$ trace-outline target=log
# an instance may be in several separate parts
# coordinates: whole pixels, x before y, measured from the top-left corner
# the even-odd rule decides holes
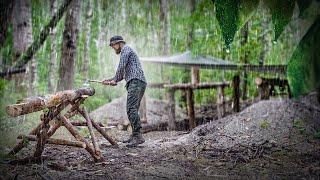
[[[127,133],[128,131],[131,135],[133,131],[133,130],[131,125],[127,126]]]
[[[147,112],[146,107],[146,94],[143,95],[145,96],[143,96],[141,101],[141,105],[139,109],[139,114],[141,119],[141,123],[147,123],[147,119],[146,112]]]
[[[26,98],[18,101],[17,104],[9,105],[6,107],[6,111],[8,115],[14,117],[42,110],[46,108],[56,107],[57,106],[62,103],[66,101],[70,101],[70,102],[74,101],[80,97],[83,96],[90,96],[94,95],[95,91],[93,88],[80,88],[82,89],[73,90],[69,90],[58,92],[52,95],[38,96]]]
[[[259,90],[259,96],[261,100],[265,99],[269,99],[270,95],[273,95],[274,87],[277,86],[278,86],[283,89],[287,88],[287,91],[290,98],[291,96],[291,94],[289,84],[287,79],[276,78],[272,78],[256,77],[255,80],[255,84],[258,86]]]
[[[67,118],[61,115],[58,115],[57,117],[63,124],[70,133],[79,141],[84,142],[86,146],[85,148],[88,152],[94,159],[97,163],[98,162],[104,161],[103,157],[96,154],[95,152],[86,139],[80,135],[80,133],[75,129]]]
[[[128,127],[120,123],[117,125],[117,129],[121,131],[125,131],[127,128]]]
[[[87,126],[87,122],[81,121],[73,121],[70,123],[74,126]],[[97,122],[100,127],[104,128],[105,127],[101,122]]]
[[[46,141],[46,143],[50,144],[61,145],[73,146],[74,147],[85,148],[86,146],[86,144],[82,142],[78,141],[71,141],[62,139],[48,138]],[[20,135],[19,134],[18,139],[26,139],[30,141],[37,141],[37,137],[34,135]]]
[[[144,133],[150,132],[153,131],[166,131],[168,127],[168,122],[161,122],[157,124],[142,124],[141,132]]]
[[[108,135],[93,119],[91,119],[92,124],[95,129],[107,140],[111,143],[109,144],[111,144],[117,147],[118,145],[115,140]]]
[[[85,118],[89,132],[90,132],[91,138],[95,151],[96,154],[100,156],[101,154],[100,148],[99,147],[97,143],[97,141],[95,135],[93,131],[93,128],[91,120],[85,108],[83,107],[82,109],[78,109],[78,110],[83,117]]]

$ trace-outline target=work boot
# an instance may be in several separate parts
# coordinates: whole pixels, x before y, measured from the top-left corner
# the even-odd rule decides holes
[[[129,138],[121,142],[126,143],[130,143],[132,141],[133,137],[132,133]]]
[[[127,143],[126,147],[135,147],[140,144],[144,143],[145,141],[141,133],[137,133],[139,134],[135,134],[132,136],[132,140],[128,145]]]

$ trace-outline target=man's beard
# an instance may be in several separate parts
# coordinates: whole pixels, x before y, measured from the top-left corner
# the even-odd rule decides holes
[[[115,50],[115,51],[117,55],[120,54],[121,50],[121,47],[119,47],[119,48]]]

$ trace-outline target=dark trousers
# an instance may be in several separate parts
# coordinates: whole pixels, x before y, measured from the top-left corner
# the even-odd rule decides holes
[[[141,125],[140,117],[138,112],[139,112],[140,103],[145,91],[146,87],[146,83],[138,79],[131,79],[126,86],[127,92],[127,108],[126,106],[128,118],[131,124],[133,131],[133,135],[136,134],[140,133]]]

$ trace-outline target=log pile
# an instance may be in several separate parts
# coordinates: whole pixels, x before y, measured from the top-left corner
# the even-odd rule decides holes
[[[97,140],[93,131],[95,129],[107,140],[113,145],[117,147],[117,143],[103,130],[103,126],[101,123],[97,123],[91,118],[89,116],[85,108],[80,105],[90,96],[94,95],[95,92],[93,88],[80,88],[82,89],[62,91],[52,95],[32,97],[26,98],[18,101],[17,104],[10,105],[6,107],[7,114],[14,117],[42,110],[44,110],[40,116],[41,122],[27,135],[18,135],[19,143],[8,153],[11,155],[18,153],[21,149],[25,147],[25,140],[30,141],[36,141],[36,149],[33,157],[28,158],[28,162],[33,162],[32,159],[41,159],[41,156],[46,144],[63,145],[77,147],[86,149],[96,162],[105,161],[98,146]],[[50,137],[62,126],[63,126],[75,137],[76,141],[72,141],[61,139],[55,139]],[[80,134],[74,126],[87,126],[91,136],[92,145]],[[76,121],[72,122],[70,118],[77,114],[81,115],[86,121]],[[69,109],[65,113],[61,112],[65,109]],[[51,121],[55,122],[49,124]]]
[[[262,100],[269,99],[270,96],[274,96],[275,94],[275,87],[278,86],[281,91],[285,91],[286,88],[287,90],[288,97],[291,98],[291,93],[288,81],[287,79],[275,78],[270,78],[258,77],[255,79],[255,83],[258,87],[259,91],[259,98]]]

